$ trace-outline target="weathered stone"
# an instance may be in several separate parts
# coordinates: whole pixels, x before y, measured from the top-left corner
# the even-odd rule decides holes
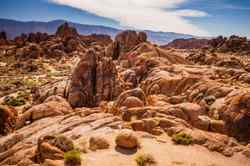
[[[89,149],[92,149],[90,150],[95,151],[101,149],[108,149],[110,145],[109,146],[109,142],[103,137],[99,136],[93,136],[95,137],[91,137],[89,140]]]
[[[117,136],[115,142],[116,140],[116,145],[119,147],[127,149],[134,149],[139,147],[140,145],[139,146],[139,141],[137,137],[132,131],[128,130],[122,130]]]
[[[0,105],[0,135],[6,135],[14,131],[15,130],[16,124],[18,113],[14,108],[11,108],[7,106]]]
[[[60,160],[64,158],[64,152],[70,151],[74,149],[74,145],[72,141],[66,137],[62,136],[54,136],[46,135],[48,136],[41,137],[39,138],[37,147],[36,152],[35,160],[38,162],[44,162],[46,158],[47,159],[56,160]]]
[[[99,105],[100,102],[104,100],[112,100],[121,92],[121,88],[117,76],[117,72],[114,64],[111,59],[107,58],[100,59],[97,54],[93,50],[89,50],[82,58],[73,72],[71,82],[69,88],[68,100],[72,107],[76,107],[87,106],[93,107]]]

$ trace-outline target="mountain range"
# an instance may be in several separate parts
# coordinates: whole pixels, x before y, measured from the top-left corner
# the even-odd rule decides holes
[[[7,19],[0,19],[0,31],[5,31],[7,34],[8,38],[12,39],[19,35],[23,33],[40,32],[45,32],[49,34],[51,34],[55,32],[58,26],[59,26],[65,22],[67,22],[72,26],[76,28],[79,33],[83,35],[94,34],[106,34],[111,36],[112,38],[118,33],[125,29],[121,29],[104,26],[98,25],[89,25],[77,23],[72,22],[64,20],[55,20],[47,22],[33,21],[28,21],[26,22]],[[193,38],[194,36],[188,34],[184,34],[171,32],[160,32],[145,30],[148,36],[149,40],[155,43],[160,44],[165,44],[175,39],[178,39],[183,38],[181,39]]]

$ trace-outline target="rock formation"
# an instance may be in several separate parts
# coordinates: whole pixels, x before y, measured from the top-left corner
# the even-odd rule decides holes
[[[233,35],[228,38],[227,38],[220,36],[216,38],[211,40],[209,43],[212,47],[213,48],[221,52],[238,52],[249,51],[250,49],[250,43],[247,39],[246,37],[241,37]]]
[[[17,111],[15,109],[0,105],[0,135],[6,135],[14,131],[15,129],[17,119],[18,115]]]
[[[7,37],[6,33],[4,32],[0,32],[0,45],[4,45],[8,44]]]
[[[86,53],[81,59],[76,67],[73,72],[69,89],[68,100],[70,104],[74,107],[90,106],[91,107],[97,106],[101,101],[106,100],[112,100],[118,95],[121,90],[119,84],[117,75],[117,71],[114,64],[110,58],[100,57],[93,51],[95,50],[90,49]]]
[[[185,49],[199,49],[204,48],[209,46],[209,40],[207,39],[199,39],[191,38],[189,39],[176,39],[166,45],[162,46],[164,48],[168,48]]]
[[[72,37],[76,37],[78,36],[78,32],[77,31],[74,27],[70,27],[68,23],[67,22],[63,24],[64,25],[59,26],[56,32],[56,35],[61,37],[64,38]]]
[[[120,56],[129,51],[136,46],[141,43],[146,42],[147,42],[147,36],[145,32],[141,32],[137,33],[136,31],[127,30],[129,31],[124,31],[116,35],[115,40],[112,44],[111,43],[107,49],[107,54],[113,58],[115,60],[119,58]]]
[[[49,165],[58,166],[75,164],[94,165],[134,165],[138,151],[146,151],[152,154],[159,165],[174,165],[178,162],[183,162],[183,165],[232,165],[243,166],[250,162],[249,156],[250,118],[249,108],[250,96],[250,61],[247,56],[248,46],[246,39],[234,36],[227,38],[220,37],[216,39],[209,40],[210,48],[201,46],[207,44],[207,40],[194,39],[186,40],[176,40],[171,47],[161,47],[147,41],[147,36],[144,32],[126,31],[119,33],[113,42],[110,36],[95,34],[83,36],[77,33],[76,29],[66,23],[59,27],[56,33],[51,35],[40,33],[23,34],[12,41],[1,35],[0,39],[8,40],[0,48],[0,105],[0,165],[34,165]],[[199,150],[199,158],[191,158],[196,155]],[[188,145],[188,148],[176,144]],[[216,155],[209,151],[217,151]]]

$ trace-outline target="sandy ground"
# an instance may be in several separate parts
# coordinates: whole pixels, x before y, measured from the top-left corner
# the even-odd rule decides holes
[[[232,157],[226,157],[219,153],[215,152],[210,152],[204,147],[197,145],[184,146],[182,145],[175,145],[168,136],[164,136],[161,138],[140,138],[141,144],[142,147],[136,151],[129,151],[120,149],[115,147],[114,142],[115,138],[115,134],[106,135],[111,144],[110,148],[106,150],[99,150],[95,152],[90,152],[82,155],[83,161],[82,165],[89,166],[137,166],[134,160],[137,154],[141,152],[148,153],[155,157],[158,166],[250,166],[250,160],[240,154],[236,154]]]

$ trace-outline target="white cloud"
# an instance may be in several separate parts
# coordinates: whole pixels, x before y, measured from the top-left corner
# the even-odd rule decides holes
[[[182,10],[176,10],[177,7],[183,3],[190,0],[48,0],[51,2],[63,5],[65,5],[80,9],[94,14],[100,16],[112,19],[119,22],[123,27],[128,27],[138,29],[173,32],[193,34],[196,35],[207,35],[206,32],[195,25],[191,24],[185,17],[202,17],[208,15],[204,12],[195,10],[188,10],[190,9]]]
[[[176,15],[183,17],[204,17],[209,15],[205,12],[196,10],[183,9],[185,10],[179,10],[175,11]]]

